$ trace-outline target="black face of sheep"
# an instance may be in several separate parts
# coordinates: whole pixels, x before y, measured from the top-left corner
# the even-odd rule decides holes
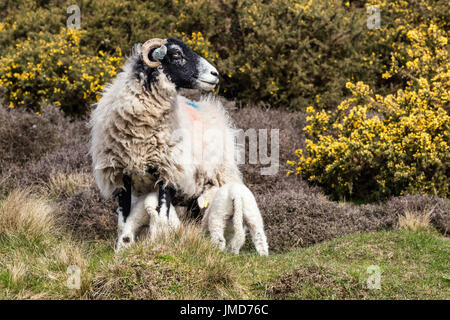
[[[149,83],[156,80],[158,73],[158,69],[163,71],[170,81],[174,83],[177,88],[212,90],[219,81],[219,74],[216,68],[211,65],[208,61],[194,52],[184,43],[179,40],[172,38],[167,39],[153,39],[145,43],[142,47],[142,57],[137,66],[139,74],[141,72],[146,75],[146,82]]]

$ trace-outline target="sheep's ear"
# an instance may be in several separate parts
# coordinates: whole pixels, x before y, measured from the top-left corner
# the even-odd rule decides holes
[[[167,53],[167,48],[165,45],[161,45],[160,47],[155,49],[152,54],[152,57],[154,61],[159,61],[163,60],[165,56]]]

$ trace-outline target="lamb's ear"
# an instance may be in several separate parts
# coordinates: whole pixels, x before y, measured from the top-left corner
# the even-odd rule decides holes
[[[202,195],[197,198],[197,202],[200,209],[206,208],[208,204],[207,201],[203,195]]]
[[[200,209],[205,208],[206,208],[210,205],[214,198],[217,191],[218,191],[218,187],[214,186],[208,186],[204,191],[197,199],[198,204],[200,208]]]
[[[165,56],[167,53],[167,48],[165,45],[161,45],[160,47],[155,49],[152,54],[152,57],[154,61],[159,61],[163,60]]]

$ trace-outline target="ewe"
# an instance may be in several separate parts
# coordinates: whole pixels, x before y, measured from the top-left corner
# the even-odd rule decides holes
[[[209,231],[212,242],[218,245],[220,249],[224,250],[227,243],[226,237],[232,239],[228,239],[228,249],[235,254],[239,254],[240,249],[245,241],[245,227],[249,229],[252,239],[257,251],[261,255],[268,255],[268,246],[264,230],[263,221],[255,199],[251,191],[243,183],[230,183],[218,188],[214,187],[205,192],[198,200],[201,207],[207,206],[202,222],[202,226],[205,231]],[[209,206],[206,205],[210,202]]]
[[[132,205],[140,195],[158,191],[158,200],[160,211],[168,216],[175,193],[185,199],[195,199],[209,186],[220,186],[229,182],[241,182],[241,176],[234,157],[235,153],[234,129],[221,103],[214,98],[206,97],[197,102],[188,101],[177,92],[182,88],[210,90],[218,84],[218,73],[216,69],[178,39],[153,39],[135,46],[122,71],[111,84],[106,87],[91,117],[91,151],[95,181],[104,197],[119,196],[119,232],[125,225]]]

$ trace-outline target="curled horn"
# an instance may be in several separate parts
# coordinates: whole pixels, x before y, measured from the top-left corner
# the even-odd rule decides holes
[[[159,47],[167,43],[168,42],[164,39],[155,38],[149,40],[145,42],[142,46],[141,52],[144,63],[151,68],[155,68],[161,64],[161,62],[157,61],[151,61],[148,56],[149,56],[150,51],[155,48]]]

